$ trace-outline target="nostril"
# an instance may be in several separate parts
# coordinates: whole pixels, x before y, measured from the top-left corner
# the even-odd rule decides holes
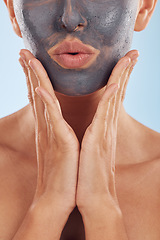
[[[62,23],[62,28],[66,29],[66,26],[63,24]]]
[[[79,24],[78,24],[77,28],[83,28],[85,26],[83,25],[85,24],[81,23]]]
[[[81,28],[85,26],[83,25],[85,24],[81,23],[79,24],[75,27],[72,27],[72,31],[76,31]],[[67,27],[63,22],[62,25],[61,25],[63,29],[65,29],[66,31]]]

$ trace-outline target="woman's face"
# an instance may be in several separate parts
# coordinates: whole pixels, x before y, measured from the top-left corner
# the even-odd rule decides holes
[[[29,50],[41,61],[49,76],[55,91],[66,95],[75,96],[86,95],[94,92],[105,86],[107,83],[112,70],[118,60],[128,52],[131,46],[133,32],[135,23],[138,4],[138,0],[13,0],[16,17],[21,31],[25,46]],[[51,55],[51,49],[54,49],[55,45],[65,40],[72,42],[72,41],[81,42],[87,46],[91,46],[95,53],[92,55],[91,60],[88,64],[81,64],[77,67],[74,63],[74,59],[78,59],[82,61],[83,55],[78,55],[68,56],[68,59],[72,59],[73,64],[71,68],[63,64]]]

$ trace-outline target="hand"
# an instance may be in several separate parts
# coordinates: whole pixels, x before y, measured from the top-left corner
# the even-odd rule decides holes
[[[119,115],[119,111],[124,98],[128,81],[133,68],[137,61],[138,51],[134,50],[126,54],[126,56],[119,60],[119,61],[113,70],[103,96],[100,101],[96,112],[92,122],[85,132],[82,142],[81,150],[80,154],[79,171],[77,190],[76,198],[76,202],[80,212],[90,208],[95,209],[92,206],[98,207],[103,203],[107,205],[108,204],[109,209],[111,206],[117,207],[118,203],[115,186],[115,160],[116,148],[117,128],[117,124]]]
[[[41,63],[27,50],[21,50],[20,54],[21,58],[19,60],[25,73],[28,87],[28,95],[35,119],[36,150],[37,156],[38,175],[36,192],[34,197],[33,204],[34,206],[38,203],[45,204],[51,214],[52,202],[54,208],[56,201],[56,206],[64,209],[70,213],[76,205],[75,198],[78,168],[79,150],[79,142],[73,130],[63,118],[59,103],[47,74]]]

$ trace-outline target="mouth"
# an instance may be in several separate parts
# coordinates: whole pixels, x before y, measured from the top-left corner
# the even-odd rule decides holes
[[[100,52],[99,50],[94,48],[89,45],[87,45],[83,44],[80,40],[76,39],[78,40],[70,41],[64,40],[63,42],[59,43],[48,50],[48,53],[49,55],[57,64],[66,69],[83,69],[87,68],[93,64]]]

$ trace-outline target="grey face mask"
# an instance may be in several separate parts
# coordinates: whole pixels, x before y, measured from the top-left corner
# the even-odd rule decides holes
[[[13,0],[17,20],[21,31],[25,46],[29,50],[41,61],[46,70],[55,91],[70,96],[78,96],[90,94],[100,89],[106,85],[112,70],[120,58],[126,54],[130,50],[133,34],[138,4],[138,0],[130,1],[132,0]],[[52,48],[65,39],[72,39],[81,42],[94,48],[98,54],[92,63],[88,67],[69,69],[65,68],[53,59],[49,53]]]

